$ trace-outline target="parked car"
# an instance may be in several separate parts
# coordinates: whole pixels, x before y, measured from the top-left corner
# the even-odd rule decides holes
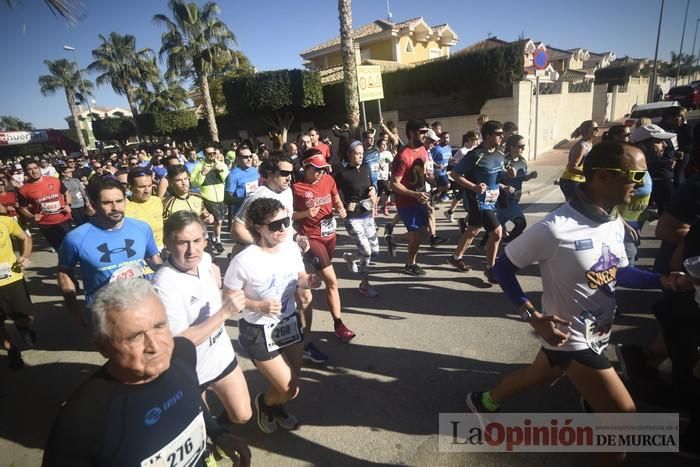
[[[661,121],[663,115],[667,108],[681,106],[677,101],[661,101],[647,104],[635,104],[632,108],[631,114],[625,115],[624,125],[630,127],[634,127],[639,119],[644,117],[651,118],[652,123],[657,124]]]
[[[687,109],[697,109],[700,105],[700,83],[694,85],[692,83],[688,85],[676,86],[671,88],[664,98],[665,101],[675,101]]]

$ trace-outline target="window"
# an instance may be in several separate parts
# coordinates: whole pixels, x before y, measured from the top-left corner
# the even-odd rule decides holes
[[[433,59],[441,57],[442,55],[441,49],[432,48],[430,49],[429,50],[429,59]]]
[[[408,53],[412,53],[414,52],[414,48],[411,40],[410,39],[406,42],[406,46],[404,52]]]

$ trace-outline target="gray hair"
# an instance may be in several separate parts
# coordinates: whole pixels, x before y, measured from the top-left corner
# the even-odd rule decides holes
[[[192,211],[182,210],[183,211],[178,211],[170,215],[164,223],[164,239],[167,244],[170,241],[174,235],[180,232],[189,225],[193,223],[197,223],[202,227],[203,233],[207,232],[206,226],[200,217]]]
[[[92,315],[93,334],[95,338],[102,338],[109,337],[109,331],[107,325],[107,314],[114,312],[121,312],[134,307],[140,304],[150,295],[157,297],[156,293],[150,282],[142,278],[127,279],[117,280],[101,288],[97,293],[90,307]]]

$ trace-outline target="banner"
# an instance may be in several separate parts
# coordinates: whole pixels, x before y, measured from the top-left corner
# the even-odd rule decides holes
[[[27,144],[48,143],[49,139],[47,132],[44,130],[34,130],[30,131],[18,131],[0,132],[0,146],[18,145]]]

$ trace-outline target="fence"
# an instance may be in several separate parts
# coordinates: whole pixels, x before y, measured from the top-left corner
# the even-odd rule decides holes
[[[584,93],[591,92],[593,84],[592,81],[583,81],[585,82],[573,83],[569,83],[569,93]]]

